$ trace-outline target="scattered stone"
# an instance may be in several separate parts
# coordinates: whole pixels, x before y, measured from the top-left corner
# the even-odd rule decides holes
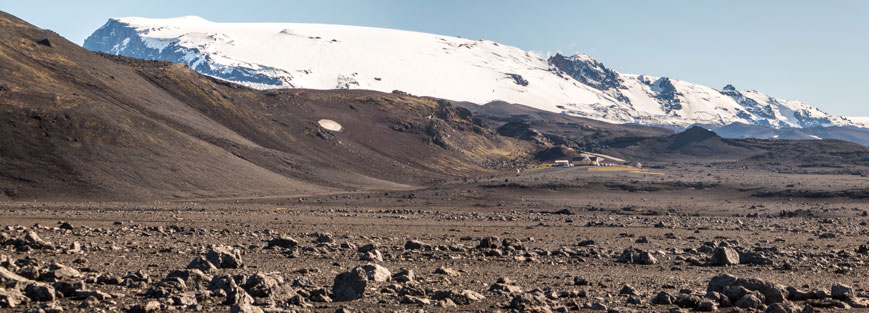
[[[217,267],[202,256],[198,256],[189,263],[186,268],[189,269],[197,269],[205,273],[210,273],[218,269]]]
[[[510,302],[510,308],[517,310],[521,312],[551,312],[551,308],[546,299],[543,295],[535,293],[524,293],[513,296]]]
[[[68,266],[58,263],[52,263],[47,266],[41,270],[42,274],[40,278],[45,281],[61,281],[79,278],[83,277],[82,276],[81,272]]]
[[[573,284],[577,286],[585,286],[589,285],[589,283],[586,279],[582,277],[576,276],[573,280]]]
[[[244,303],[240,304],[235,304],[231,306],[230,311],[232,313],[264,313],[264,311],[260,308],[256,306],[247,303]]]
[[[442,267],[440,267],[434,271],[434,273],[439,274],[455,277],[460,276],[460,273],[450,268],[441,266]]]
[[[104,292],[95,290],[77,290],[74,298],[79,299],[85,299],[92,298],[98,301],[102,301],[107,300],[112,298],[112,296]]]
[[[739,308],[748,309],[752,309],[761,308],[764,304],[763,300],[761,300],[758,296],[753,293],[749,293],[738,300],[733,304]]]
[[[626,295],[637,296],[638,294],[635,288],[629,285],[624,285],[620,291],[619,290],[619,295]]]
[[[80,243],[76,241],[76,242],[71,243],[68,249],[67,248],[67,253],[73,254],[82,253],[82,247]]]
[[[804,310],[789,303],[778,303],[768,306],[764,313],[809,313],[813,311],[808,312]]]
[[[404,249],[409,250],[420,250],[430,246],[426,244],[419,241],[413,240],[409,240],[404,244]]]
[[[97,278],[97,283],[109,285],[118,285],[122,283],[123,279],[119,276],[107,273],[104,273]]]
[[[769,258],[766,257],[759,253],[751,252],[739,253],[739,264],[762,265],[773,265],[773,261]],[[786,262],[781,266],[786,269],[791,266]]]
[[[483,301],[486,297],[481,294],[471,290],[464,290],[460,291],[452,290],[441,290],[436,292],[432,295],[432,299],[437,300],[450,300],[453,304],[466,305],[474,302]]]
[[[577,246],[583,247],[595,245],[597,243],[593,240],[585,240],[578,243]]]
[[[814,307],[821,308],[831,308],[850,309],[851,307],[850,305],[844,302],[834,299],[828,298],[826,299],[818,300],[814,301],[810,301],[809,304]]]
[[[334,242],[334,240],[331,234],[326,233],[324,234],[319,234],[317,240],[316,238],[315,242],[320,243],[330,243]]]
[[[664,291],[660,291],[652,300],[652,304],[661,305],[671,305],[676,303],[677,298]]]
[[[718,306],[712,301],[707,299],[705,300],[701,300],[698,304],[696,308],[697,311],[706,312],[710,312],[718,310]]]
[[[172,297],[172,303],[175,305],[189,307],[189,306],[197,304],[198,302],[194,293],[190,292],[186,292],[179,295],[175,296]]]
[[[271,248],[278,247],[288,249],[294,248],[298,246],[298,242],[294,239],[290,237],[284,236],[279,236],[281,237],[274,238],[270,240],[267,245],[267,248]]]
[[[360,260],[365,261],[379,262],[383,262],[383,257],[382,253],[378,250],[369,250],[371,251],[361,252],[359,255]]]
[[[18,308],[24,304],[28,300],[25,296],[18,291],[14,289],[8,290],[0,288],[0,308]]]
[[[501,240],[497,237],[486,237],[481,239],[477,247],[479,249],[494,249],[498,248],[501,243]]]
[[[728,247],[717,247],[713,253],[710,259],[710,264],[714,266],[721,266],[736,265],[740,263],[740,258],[738,252],[732,248]]]
[[[367,276],[368,280],[376,282],[386,282],[391,280],[391,272],[386,268],[380,265],[374,264],[367,264],[360,267],[364,270]]]
[[[427,299],[419,297],[409,295],[405,295],[400,299],[400,303],[404,304],[425,305],[430,305],[431,301]]]
[[[854,291],[850,286],[842,284],[834,284],[831,289],[831,296],[836,299],[845,301],[851,299],[854,295]]]
[[[153,313],[161,311],[161,304],[157,301],[149,301],[144,304],[137,304],[133,306],[129,309],[129,313]]]
[[[503,294],[513,294],[522,293],[522,289],[518,286],[513,285],[513,281],[508,278],[502,277],[497,280],[496,283],[490,286],[489,290]]]
[[[0,267],[0,286],[19,286],[23,287],[33,282],[29,279],[14,273],[3,267]]]
[[[55,301],[55,289],[48,285],[40,283],[30,283],[25,289],[25,293],[31,300],[43,302],[44,301]]]
[[[373,251],[379,249],[379,244],[375,243],[369,243],[358,248],[357,251],[361,253],[363,253]]]
[[[25,235],[24,240],[26,244],[35,249],[49,248],[52,245],[40,238],[40,237],[36,232],[32,230],[28,230]]]
[[[283,301],[295,295],[295,292],[289,287],[285,286],[283,278],[277,275],[270,275],[260,272],[258,272],[248,278],[243,287],[252,297],[267,297],[279,301]]]
[[[735,286],[744,288],[751,291],[758,291],[765,299],[764,303],[768,305],[782,302],[786,299],[787,291],[785,287],[777,284],[757,279],[750,279],[740,278],[726,274],[722,274],[712,278],[708,284],[707,288],[707,292],[715,292],[724,293],[726,288]],[[731,298],[731,300],[739,300],[735,299]]]
[[[413,270],[402,270],[402,271],[398,273],[393,275],[393,280],[402,283],[412,281],[416,280],[415,279],[415,275]]]
[[[636,249],[631,248],[624,250],[622,254],[617,258],[617,262],[622,263],[632,264],[647,265],[657,264],[658,260],[647,251]]]

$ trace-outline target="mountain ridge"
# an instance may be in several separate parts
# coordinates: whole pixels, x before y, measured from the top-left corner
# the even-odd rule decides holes
[[[389,92],[399,90],[418,95],[483,104],[500,101],[525,105],[543,110],[617,123],[686,127],[696,123],[722,126],[736,122],[773,128],[792,127],[846,126],[863,127],[867,125],[829,114],[798,101],[777,99],[755,91],[741,91],[731,88],[716,89],[671,78],[619,73],[586,55],[540,57],[533,53],[495,42],[381,28],[317,24],[267,23],[217,23],[194,17],[172,19],[112,18],[86,40],[84,47],[90,50],[146,59],[156,59],[184,63],[200,73],[258,88],[367,89]]]

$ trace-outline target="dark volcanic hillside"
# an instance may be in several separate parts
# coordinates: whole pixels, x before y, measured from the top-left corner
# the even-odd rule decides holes
[[[770,139],[804,140],[827,139],[837,139],[844,140],[860,144],[865,146],[869,146],[869,129],[862,128],[840,127],[833,126],[827,127],[795,128],[790,128],[774,129],[738,123],[735,123],[714,129],[715,132],[724,137],[729,138],[747,138]]]
[[[466,108],[498,130],[502,135],[533,141],[549,145],[566,147],[573,150],[590,151],[597,151],[612,145],[617,145],[623,141],[634,141],[644,138],[672,135],[673,131],[663,128],[625,124],[613,124],[585,118],[543,111],[526,106],[501,102],[493,102],[482,106],[470,103],[456,102],[455,105]]]
[[[716,163],[723,168],[750,168],[758,170],[785,173],[847,174],[864,175],[869,174],[869,147],[854,143],[840,140],[774,140],[752,139],[729,139],[720,137],[716,133],[700,127],[693,127],[680,133],[668,136],[649,138],[638,138],[634,140],[626,140],[618,144],[607,147],[602,152],[630,159],[659,163],[695,162],[704,163]]]
[[[306,194],[341,190],[398,188],[429,183],[455,175],[473,175],[511,166],[511,161],[527,152],[531,144],[496,136],[492,130],[480,126],[468,111],[433,100],[404,95],[362,91],[317,91],[303,90],[257,91],[202,76],[182,65],[115,57],[89,52],[50,31],[40,29],[0,11],[0,120],[0,196],[9,198],[134,199],[176,197],[184,198]],[[342,131],[329,131],[318,125],[320,118],[334,120],[343,126]]]

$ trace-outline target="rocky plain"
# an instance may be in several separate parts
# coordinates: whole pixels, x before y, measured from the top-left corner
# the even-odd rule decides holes
[[[869,147],[859,144],[863,130],[847,128],[834,131],[856,134],[852,141],[729,139],[698,126],[681,131],[629,124],[614,124],[507,103],[474,104],[414,95],[400,89],[387,93],[366,90],[257,90],[203,75],[182,64],[134,59],[89,51],[57,34],[0,11],[0,312],[678,312],[804,312],[869,311],[869,233]],[[555,160],[585,161],[590,156],[623,166],[551,168]]]
[[[741,312],[805,312],[868,311],[869,241],[865,177],[854,175],[806,175],[717,168],[713,166],[669,165],[652,169],[625,171],[596,171],[581,167],[531,170],[520,174],[457,180],[422,189],[369,191],[289,197],[186,200],[155,202],[5,202],[0,209],[0,308],[12,312],[575,312],[679,312],[702,311]]]

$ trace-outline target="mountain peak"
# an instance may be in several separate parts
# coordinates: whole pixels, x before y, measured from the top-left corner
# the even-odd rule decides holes
[[[123,23],[132,24],[143,24],[152,23],[155,21],[160,21],[160,23],[179,24],[192,24],[207,23],[211,23],[210,21],[204,18],[197,16],[191,15],[183,16],[171,18],[159,19],[146,18],[142,17],[138,17],[130,16],[132,17],[111,18],[110,21],[115,21]]]
[[[621,81],[617,72],[607,68],[601,63],[587,55],[579,53],[569,57],[565,57],[559,53],[549,58],[548,63],[556,69],[578,81],[599,90],[604,90],[617,88]]]
[[[577,53],[573,55],[565,58],[576,61],[592,61],[597,62],[597,61],[588,55],[584,53]],[[555,55],[559,55],[561,54],[557,54]]]

